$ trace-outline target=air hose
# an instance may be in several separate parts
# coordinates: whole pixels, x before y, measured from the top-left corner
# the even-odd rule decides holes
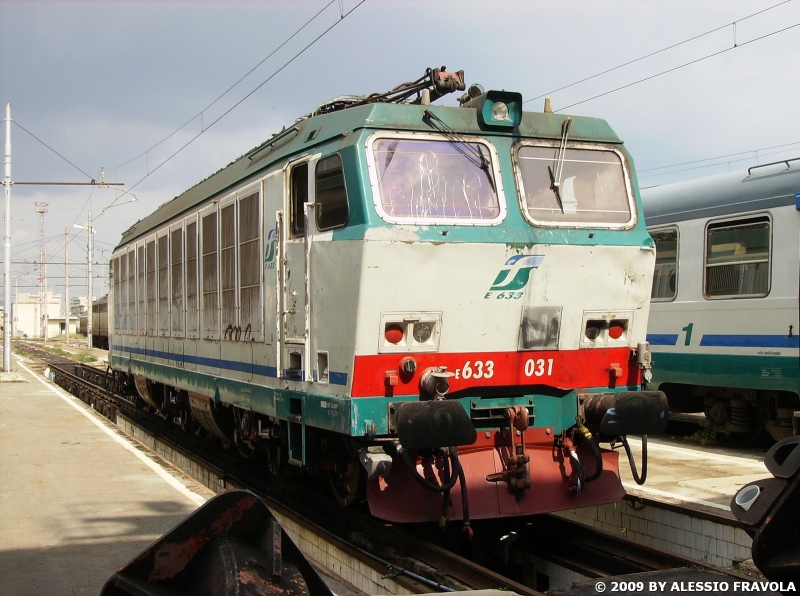
[[[408,451],[404,449],[401,453],[402,459],[411,473],[412,477],[424,488],[431,491],[439,493],[443,493],[452,489],[458,479],[460,473],[463,473],[457,457],[455,447],[449,447],[450,457],[453,461],[453,473],[443,485],[436,485],[428,481],[420,475],[416,468],[415,462],[412,461]],[[446,464],[447,473],[449,476],[449,465]]]
[[[437,485],[428,481],[420,475],[407,450],[401,450],[401,456],[412,476],[422,487],[432,492],[443,493],[443,504],[440,525],[446,524],[450,498],[450,491],[455,485],[456,481],[460,481],[463,521],[463,532],[468,539],[472,540],[473,532],[470,525],[468,493],[465,474],[459,460],[456,446],[450,446],[448,452],[443,453],[443,485]],[[452,469],[448,460],[452,460]]]
[[[603,470],[603,462],[601,452],[598,444],[591,432],[583,423],[580,416],[576,417],[576,430],[581,437],[588,441],[592,448],[595,459],[596,465],[594,473],[590,476],[583,478],[586,483],[593,481],[600,477]]]
[[[599,446],[593,436],[589,436],[588,441],[591,446],[595,457],[596,467],[594,472],[591,476],[585,477],[585,482],[590,482],[595,480],[600,477],[600,476],[603,471],[603,462],[601,452]]]
[[[647,436],[645,433],[642,437],[642,475],[639,477],[636,465],[626,436],[622,435],[621,440],[626,452],[630,465],[631,471],[633,478],[638,485],[642,485],[645,483],[647,475]]]

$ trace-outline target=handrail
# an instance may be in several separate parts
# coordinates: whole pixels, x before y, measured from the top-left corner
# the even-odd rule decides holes
[[[790,168],[789,163],[790,162],[796,161],[800,160],[800,156],[796,158],[793,158],[785,160],[782,160],[770,163],[759,165],[748,168],[748,176],[751,175],[751,171],[754,169],[766,167],[783,163],[787,164],[787,168]]]
[[[248,157],[250,161],[254,160],[267,150],[272,148],[277,142],[287,137],[292,133],[298,133],[299,129],[297,125],[295,125],[287,129],[278,133],[268,140],[267,143],[255,149]]]

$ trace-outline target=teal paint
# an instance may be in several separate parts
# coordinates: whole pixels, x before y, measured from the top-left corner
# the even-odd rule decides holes
[[[797,394],[800,387],[800,377],[797,356],[766,356],[703,354],[686,354],[662,352],[654,352],[653,357],[653,378],[652,385],[656,387],[663,383],[672,383],[703,386],[789,391]]]
[[[637,182],[631,158],[622,146],[615,147],[623,153],[628,164],[637,215],[636,224],[629,230],[612,230],[600,228],[581,229],[534,226],[525,219],[522,213],[517,191],[517,184],[511,158],[514,147],[523,137],[516,135],[506,135],[472,131],[472,134],[480,134],[493,143],[497,151],[507,211],[505,219],[497,225],[481,226],[443,224],[428,224],[416,226],[409,224],[401,224],[404,229],[412,228],[420,241],[435,243],[461,243],[466,242],[504,244],[514,248],[544,244],[549,245],[559,245],[600,246],[605,245],[654,247],[653,242],[646,229]],[[375,209],[364,148],[369,136],[375,133],[375,129],[363,129],[353,136],[358,151],[348,152],[347,161],[342,152],[343,160],[351,167],[360,169],[358,175],[346,170],[346,181],[351,212],[363,213],[363,220],[352,216],[347,226],[333,231],[333,240],[363,240],[369,228],[396,228],[398,224],[391,224],[381,219]],[[582,140],[573,135],[574,120],[570,132],[570,140]],[[555,138],[560,138],[560,129]],[[433,128],[426,132],[436,132]]]

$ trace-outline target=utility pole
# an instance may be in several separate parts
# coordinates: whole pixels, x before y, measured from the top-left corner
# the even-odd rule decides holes
[[[88,268],[88,279],[87,283],[88,289],[88,301],[87,324],[87,346],[90,351],[92,348],[92,321],[93,315],[92,292],[92,283],[93,243],[93,237],[94,231],[92,227],[92,214],[89,210],[87,225],[83,226],[75,224],[73,227],[87,231],[88,235],[88,248],[87,252]]]
[[[5,130],[6,134],[4,160],[4,212],[5,216],[4,239],[4,302],[3,325],[3,372],[11,372],[11,327],[10,323],[11,295],[10,281],[11,275],[11,231],[10,221],[11,187],[11,142],[10,138],[11,120],[10,102],[6,106]]]
[[[44,215],[47,213],[49,204],[44,202],[35,202],[35,211],[40,214],[40,256],[39,271],[40,293],[42,328],[42,336],[45,342],[48,340],[48,307],[47,300],[46,257],[44,245]]]
[[[70,324],[69,317],[70,313],[69,296],[69,263],[68,259],[69,229],[65,227],[65,303],[65,337],[67,346],[69,346],[69,332],[70,334],[69,325]]]

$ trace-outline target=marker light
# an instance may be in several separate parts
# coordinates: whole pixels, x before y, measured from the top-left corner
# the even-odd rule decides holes
[[[404,335],[404,330],[400,325],[396,324],[387,324],[385,328],[385,338],[389,343],[393,344],[397,344],[403,339]]]
[[[599,337],[601,333],[604,326],[604,321],[591,320],[587,322],[585,330],[585,335],[587,339],[593,341]]]
[[[617,340],[621,338],[625,330],[625,321],[612,321],[609,328],[608,333],[609,337],[614,340]]]

